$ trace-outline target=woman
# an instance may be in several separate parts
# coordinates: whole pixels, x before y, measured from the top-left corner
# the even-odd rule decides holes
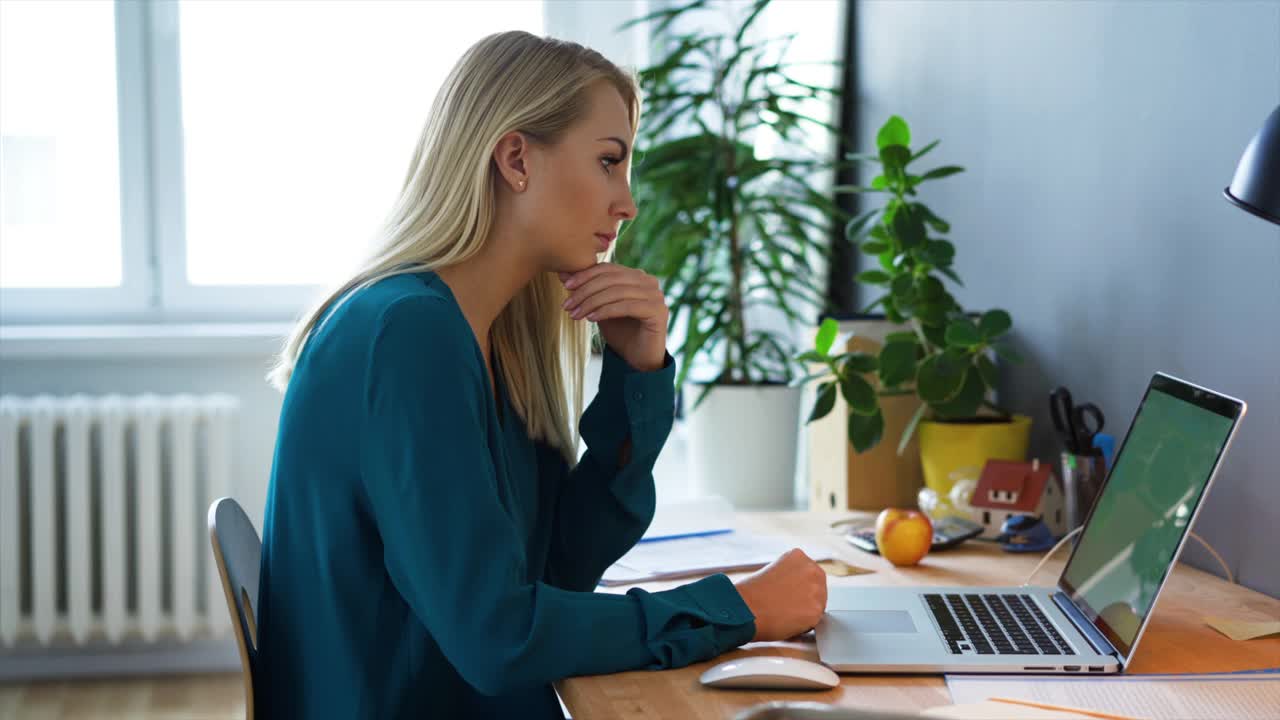
[[[592,593],[605,569],[639,540],[654,511],[653,465],[673,422],[673,362],[665,347],[668,311],[656,280],[642,272],[607,262],[618,226],[636,213],[629,190],[630,151],[640,108],[635,81],[597,53],[574,44],[512,32],[489,36],[467,50],[438,93],[380,245],[364,268],[302,321],[285,348],[272,380],[286,386],[264,526],[256,681],[257,703],[265,717],[560,717],[551,681],[574,675],[684,666],[753,640],[782,639],[812,628],[826,605],[825,575],[810,559],[795,550],[735,586],[721,574],[665,592]],[[589,350],[589,320],[597,323],[606,347],[598,395],[580,419],[587,452],[578,461],[571,420],[581,412],[583,367]]]

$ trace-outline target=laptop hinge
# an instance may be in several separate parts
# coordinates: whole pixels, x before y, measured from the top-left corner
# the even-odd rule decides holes
[[[1066,594],[1059,591],[1052,593],[1052,599],[1059,608],[1090,643],[1097,654],[1113,656],[1123,661],[1118,651],[1071,601]]]

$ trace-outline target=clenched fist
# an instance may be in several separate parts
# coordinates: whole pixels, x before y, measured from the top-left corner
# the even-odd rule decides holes
[[[737,583],[736,587],[748,607],[756,617],[756,634],[752,642],[782,640],[804,633],[816,626],[826,609],[827,597],[827,576],[823,569],[799,549],[792,549],[764,568]]]

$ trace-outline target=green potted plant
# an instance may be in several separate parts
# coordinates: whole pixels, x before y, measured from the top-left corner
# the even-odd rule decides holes
[[[942,278],[963,285],[952,268],[955,246],[942,236],[950,231],[949,224],[918,199],[920,185],[963,172],[960,166],[943,166],[919,172],[916,163],[938,145],[937,140],[913,152],[909,125],[894,115],[879,129],[876,154],[850,156],[879,168],[869,186],[845,189],[886,196],[885,204],[852,220],[846,228],[847,239],[877,261],[877,267],[859,272],[855,281],[881,289],[881,294],[866,310],[881,308],[887,321],[903,328],[885,335],[875,352],[834,352],[840,325],[832,318],[825,319],[816,334],[814,348],[796,357],[817,370],[800,382],[819,382],[808,422],[812,423],[833,411],[838,393],[848,406],[847,438],[857,453],[869,452],[882,441],[886,426],[882,398],[915,395],[921,402],[895,441],[900,455],[918,430],[925,484],[945,495],[957,470],[976,474],[988,458],[1025,459],[1031,418],[1010,413],[989,400],[998,378],[992,354],[1010,362],[1020,361],[1004,341],[1013,323],[1005,310],[993,309],[976,316],[966,313],[948,290]]]
[[[676,387],[686,389],[692,474],[700,492],[725,496],[740,507],[775,507],[791,505],[801,394],[790,382],[794,377],[795,334],[755,322],[752,308],[768,308],[791,322],[809,324],[823,305],[824,289],[810,264],[827,254],[832,219],[847,219],[826,194],[813,189],[813,175],[832,166],[830,159],[804,155],[803,141],[810,130],[830,131],[831,127],[800,112],[799,104],[806,99],[833,97],[835,90],[798,81],[784,59],[790,38],[751,40],[749,30],[769,1],[759,0],[749,5],[730,5],[730,31],[680,34],[671,30],[677,18],[713,10],[700,1],[652,13],[623,26],[651,20],[658,60],[639,72],[646,114],[640,129],[633,189],[640,212],[618,245],[617,261],[644,269],[661,279],[670,308],[672,336],[683,329]],[[787,149],[787,156],[763,157],[754,143],[765,132]],[[696,382],[687,377],[697,360],[712,370]],[[696,395],[687,391],[686,380],[696,386]]]

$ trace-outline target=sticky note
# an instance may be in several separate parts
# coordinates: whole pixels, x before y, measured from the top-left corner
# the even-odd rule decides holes
[[[818,565],[822,567],[828,575],[840,577],[867,574],[875,571],[868,569],[847,564],[839,560],[833,559],[818,562]]]
[[[1206,624],[1232,639],[1239,641],[1262,638],[1280,634],[1280,621],[1265,621],[1255,622],[1235,620],[1227,618],[1215,617],[1205,617]]]

